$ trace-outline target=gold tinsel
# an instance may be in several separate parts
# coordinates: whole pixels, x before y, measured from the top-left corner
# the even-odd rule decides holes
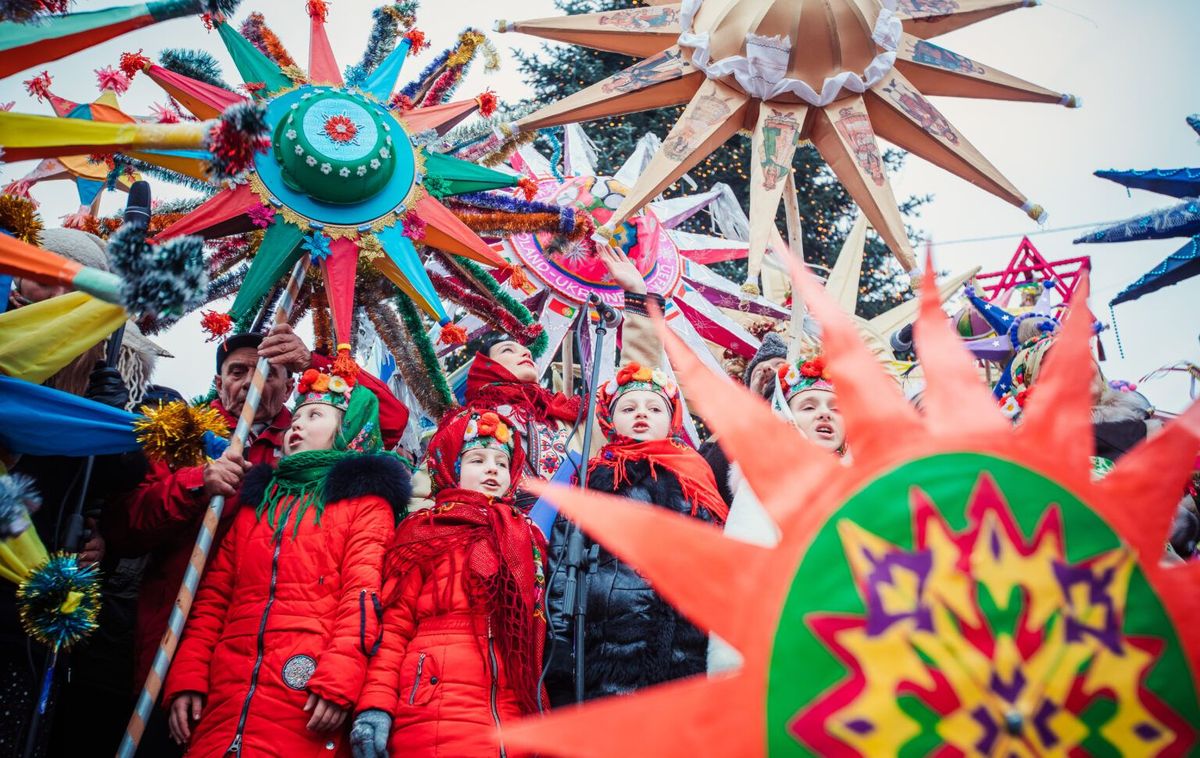
[[[173,470],[191,466],[203,465],[208,459],[205,451],[204,436],[207,431],[222,437],[228,436],[228,429],[223,417],[215,408],[208,406],[191,406],[183,401],[175,401],[144,410],[144,417],[134,422],[134,431],[143,450],[150,459],[166,463]]]
[[[384,251],[377,237],[373,235],[363,235],[359,241],[359,248],[361,257],[368,261],[373,261],[384,256]]]
[[[40,245],[40,236],[43,229],[43,224],[33,202],[26,198],[4,195],[0,195],[0,228],[7,230],[16,238],[31,245]]]

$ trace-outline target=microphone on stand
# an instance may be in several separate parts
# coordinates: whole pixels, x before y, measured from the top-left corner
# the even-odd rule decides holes
[[[613,307],[609,305],[594,292],[589,295],[589,302],[596,310],[600,318],[607,327],[612,327],[618,324],[621,320],[621,316]]]

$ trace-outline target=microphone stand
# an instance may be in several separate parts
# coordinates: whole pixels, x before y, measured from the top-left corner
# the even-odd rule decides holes
[[[594,544],[585,552],[583,532],[576,523],[568,521],[568,530],[566,556],[567,574],[564,595],[564,607],[569,608],[573,621],[575,702],[583,702],[585,695],[585,625],[587,613],[588,577],[596,572],[600,545]],[[583,440],[584,471],[579,480],[580,489],[587,486],[587,461],[590,453],[596,410],[596,394],[605,337],[610,321],[615,322],[615,313],[594,294],[588,300],[601,314],[597,324],[590,379],[586,386],[588,405]],[[578,328],[588,329],[588,316],[585,308]]]

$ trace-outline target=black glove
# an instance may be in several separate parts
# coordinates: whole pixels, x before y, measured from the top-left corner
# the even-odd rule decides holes
[[[103,361],[98,361],[89,377],[89,383],[85,393],[85,398],[116,408],[124,409],[129,401],[129,392],[119,372],[114,368],[107,367]]]

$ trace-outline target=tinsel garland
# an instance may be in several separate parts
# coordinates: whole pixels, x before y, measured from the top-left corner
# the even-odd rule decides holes
[[[543,214],[552,213],[559,217],[557,228],[546,228],[538,231],[556,232],[571,241],[577,241],[591,236],[595,229],[594,221],[588,213],[570,207],[522,199],[514,196],[497,193],[467,193],[453,197],[449,202],[450,206],[456,210],[470,210],[469,206],[482,207],[518,214]]]
[[[36,511],[43,503],[33,478],[23,474],[16,473],[0,476],[0,541],[17,537],[32,525],[30,514]]]
[[[419,99],[418,94],[426,82],[430,82],[434,76],[442,67],[451,54],[452,49],[447,49],[442,52],[431,61],[413,81],[400,90],[400,94],[414,102]]]
[[[0,228],[6,231],[22,241],[32,245],[40,245],[40,236],[44,226],[32,200],[26,197],[14,196],[5,194],[0,196]]]
[[[535,107],[531,104],[524,104],[513,107],[501,103],[496,114],[488,118],[471,120],[452,129],[443,138],[441,144],[446,147],[438,152],[456,153],[467,145],[476,143],[489,136],[494,136],[499,127],[506,123],[518,120],[534,111]],[[536,132],[529,132],[536,137]]]
[[[275,33],[267,25],[261,12],[250,13],[241,28],[241,34],[258,49],[282,67],[287,66],[295,66],[296,63]]]
[[[127,310],[133,313],[145,313],[179,315],[200,304],[207,287],[207,273],[203,258],[204,241],[198,237],[177,237],[155,246],[146,242],[144,229],[135,225],[125,225],[109,238],[108,253],[112,270],[122,277],[121,297]]]
[[[8,21],[20,23],[25,23],[33,21],[44,15],[66,13],[69,7],[71,0],[0,0],[0,21]]]
[[[202,0],[202,6],[205,11],[205,15],[223,18],[234,13],[241,1],[242,0]]]
[[[450,66],[441,73],[429,88],[420,104],[421,107],[428,107],[445,103],[461,83],[466,66],[462,65]]]
[[[522,200],[521,198],[499,193],[481,192],[467,192],[460,195],[455,195],[453,199],[475,206],[513,213],[552,213],[563,217],[565,223],[571,227],[560,230],[565,234],[574,229],[576,216],[575,209],[568,206],[544,203],[539,200]]]
[[[163,50],[159,56],[160,65],[171,72],[231,91],[233,89],[224,81],[219,64],[212,55],[202,50],[172,48]]]
[[[405,331],[394,310],[382,302],[370,302],[364,308],[382,342],[395,359],[397,368],[405,384],[413,393],[424,413],[439,419],[449,407],[441,393],[435,388],[432,375],[422,370],[422,360],[414,341],[407,338]],[[442,374],[439,367],[438,375]]]
[[[211,434],[227,438],[229,430],[220,412],[209,406],[192,406],[181,399],[153,407],[143,408],[143,415],[134,422],[133,429],[142,450],[150,460],[165,463],[173,472],[185,467],[201,466],[207,462],[205,435]]]
[[[239,263],[244,261],[251,253],[257,250],[263,236],[261,232],[252,232],[242,235],[237,235],[209,241],[209,248],[208,267],[210,278],[221,275],[230,270]]]
[[[555,179],[560,182],[565,181],[559,167],[562,161],[563,155],[563,143],[548,129],[542,129],[537,133],[550,144],[552,151],[549,161],[552,174]]]
[[[245,264],[235,269],[216,276],[210,280],[209,286],[206,295],[206,301],[210,303],[214,301],[233,294],[241,287],[249,268],[249,264]]]
[[[503,236],[513,234],[530,234],[542,232],[557,232],[563,221],[558,214],[542,213],[523,214],[500,211],[483,212],[461,210],[454,214],[474,231],[481,234],[491,233],[495,236]]]
[[[457,303],[498,331],[517,336],[523,331],[523,326],[514,316],[503,309],[499,304],[485,296],[473,292],[461,283],[452,278],[433,272],[427,272],[436,291],[442,298]]]
[[[122,154],[117,154],[113,157],[118,166],[181,186],[186,187],[207,196],[214,194],[219,188],[208,182],[202,181],[191,176],[169,169],[165,168]]]
[[[521,328],[509,332],[527,346],[534,357],[540,357],[548,347],[549,341],[544,329],[527,308],[513,297],[479,264],[466,259],[443,254],[439,254],[439,258],[448,269],[460,271],[468,281],[478,289],[483,290],[518,322]]]
[[[374,23],[361,59],[358,63],[346,67],[343,75],[347,87],[358,87],[366,77],[376,69],[383,59],[393,52],[401,28],[410,28],[415,21],[416,4],[415,0],[410,0],[377,8],[372,12]]]
[[[33,571],[17,589],[16,600],[22,625],[26,633],[36,641],[56,652],[61,649],[68,649],[91,634],[95,630],[100,606],[99,572],[95,565],[83,567],[77,554],[57,553],[50,556],[49,560]]]
[[[421,316],[416,307],[407,296],[399,295],[394,300],[404,329],[410,342],[415,345],[422,365],[437,402],[435,405],[440,409],[448,409],[455,404],[453,396],[437,358],[436,350],[421,320]],[[434,412],[434,408],[425,409]]]
[[[311,300],[313,322],[315,349],[319,352],[328,354],[333,352],[334,344],[331,316],[323,290],[314,288]]]
[[[204,147],[213,155],[208,167],[211,175],[218,179],[233,179],[251,166],[256,153],[265,151],[269,146],[268,129],[265,117],[265,106],[259,103],[243,102],[231,106],[223,112],[218,123],[214,125],[206,137]]]

